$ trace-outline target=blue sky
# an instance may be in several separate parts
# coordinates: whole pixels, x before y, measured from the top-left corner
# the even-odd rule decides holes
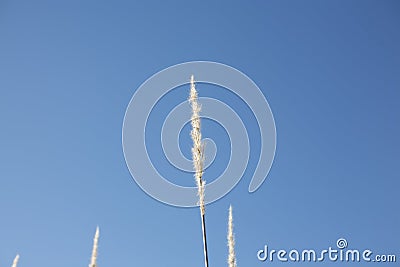
[[[287,263],[257,261],[256,252],[266,244],[273,248],[322,249],[335,245],[337,238],[346,237],[350,248],[369,249],[384,254],[399,254],[400,240],[398,204],[399,173],[400,55],[400,4],[396,1],[257,1],[251,4],[237,1],[203,1],[158,3],[152,0],[141,4],[130,1],[4,1],[0,3],[0,172],[0,266],[10,265],[16,253],[21,253],[20,266],[86,266],[89,262],[95,226],[100,225],[99,266],[183,266],[203,264],[201,229],[198,210],[172,207],[156,201],[144,193],[133,180],[125,164],[121,141],[122,124],[126,108],[136,89],[153,74],[169,66],[188,61],[207,60],[231,65],[249,76],[263,92],[273,112],[277,130],[277,148],[273,166],[264,184],[253,195],[247,192],[254,161],[250,162],[248,171],[237,186],[226,197],[206,207],[210,266],[224,266],[227,256],[226,227],[229,204],[233,204],[237,247],[238,266],[283,266]],[[220,129],[206,126],[204,135],[219,135]],[[214,169],[219,172],[226,162],[223,154]],[[322,266],[337,266],[343,263],[322,262]],[[217,98],[225,102],[229,97],[221,94]],[[199,84],[200,95],[207,96],[207,88],[202,92]]]

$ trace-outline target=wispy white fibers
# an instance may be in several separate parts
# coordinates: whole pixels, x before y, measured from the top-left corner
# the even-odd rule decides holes
[[[18,253],[14,259],[12,266],[13,267],[17,267],[20,255],[19,257]]]
[[[203,239],[204,257],[205,261],[205,267],[208,267],[208,261],[207,240],[206,236],[205,215],[204,192],[205,181],[203,179],[204,154],[202,141],[200,117],[199,112],[200,114],[201,107],[198,101],[198,95],[195,86],[194,76],[192,74],[190,81],[190,92],[189,101],[191,105],[192,109],[191,124],[192,128],[191,133],[191,137],[193,141],[192,156],[195,174],[194,174],[198,191],[200,212],[201,214],[202,229]]]
[[[202,216],[205,212],[204,203],[204,185],[205,183],[202,178],[203,174],[204,157],[203,152],[203,145],[201,141],[202,137],[200,129],[201,129],[200,117],[199,112],[200,114],[201,107],[198,101],[198,95],[195,86],[194,77],[192,74],[190,82],[190,92],[189,101],[191,105],[192,109],[191,123],[192,127],[191,133],[191,137],[193,141],[192,156],[195,173],[195,178],[198,190],[199,202],[200,207]]]
[[[92,252],[91,261],[89,265],[89,267],[95,267],[97,266],[96,262],[97,258],[98,250],[99,230],[99,227],[97,227],[96,230],[93,242],[93,247]]]
[[[236,261],[235,248],[234,250],[235,245],[235,241],[233,231],[233,220],[232,211],[232,207],[231,205],[229,209],[228,228],[228,234],[227,236],[229,253],[228,257],[228,261],[229,267],[236,267]]]

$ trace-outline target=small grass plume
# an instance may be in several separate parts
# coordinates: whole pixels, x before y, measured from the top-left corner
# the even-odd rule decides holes
[[[194,76],[192,74],[190,81],[190,92],[189,101],[191,105],[192,109],[191,124],[192,128],[191,133],[191,137],[193,141],[192,156],[195,173],[194,175],[198,191],[199,203],[202,224],[203,244],[204,251],[205,267],[208,267],[208,261],[207,240],[206,235],[205,214],[204,192],[205,182],[203,179],[204,155],[204,147],[201,140],[202,140],[201,130],[200,115],[199,115],[201,108],[200,104],[198,102],[198,95],[195,86]]]
[[[12,267],[17,267],[19,259],[20,256],[17,254],[13,261]]]
[[[227,236],[229,253],[228,256],[228,261],[229,267],[235,267],[237,266],[236,263],[235,246],[235,240],[233,230],[233,221],[232,210],[232,206],[230,206],[229,209],[228,228],[228,232]]]
[[[96,230],[93,242],[93,246],[91,260],[89,266],[90,267],[96,267],[97,265],[96,263],[97,259],[98,249],[99,231],[99,227],[97,227]]]

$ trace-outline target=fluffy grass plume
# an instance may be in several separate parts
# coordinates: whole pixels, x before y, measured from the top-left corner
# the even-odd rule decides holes
[[[236,261],[235,248],[234,250],[235,244],[235,240],[233,230],[233,221],[232,210],[232,206],[230,206],[229,209],[228,228],[228,232],[227,236],[229,253],[228,256],[228,261],[229,267],[236,267]]]
[[[17,267],[19,259],[20,256],[17,254],[13,261],[12,267]]]
[[[90,267],[95,267],[97,266],[96,262],[97,258],[98,250],[99,230],[99,227],[97,227],[96,230],[93,242],[93,246],[91,260],[89,266]]]
[[[203,149],[203,145],[201,141],[202,137],[200,129],[201,129],[200,117],[199,112],[200,114],[201,107],[198,101],[198,95],[195,86],[194,77],[192,74],[190,82],[190,92],[189,101],[191,105],[192,109],[191,124],[192,128],[191,133],[191,137],[193,141],[192,156],[193,163],[195,172],[195,179],[198,190],[199,201],[199,205],[201,210],[201,215],[205,214],[204,201],[204,182],[202,178],[203,174],[203,166],[204,160]]]
[[[193,141],[192,156],[195,174],[194,174],[197,187],[198,190],[199,204],[200,209],[202,226],[203,242],[205,265],[205,267],[208,267],[208,258],[207,243],[205,221],[204,189],[205,183],[203,179],[204,153],[202,141],[201,130],[200,115],[199,115],[201,108],[200,104],[198,102],[198,95],[195,86],[194,76],[192,74],[190,81],[190,92],[189,101],[191,105],[192,109],[191,124],[192,128],[191,133],[191,137]]]

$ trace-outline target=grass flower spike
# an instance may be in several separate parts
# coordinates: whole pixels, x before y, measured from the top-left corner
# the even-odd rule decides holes
[[[15,255],[17,256],[15,257],[13,262],[12,267],[17,267],[19,259],[19,255]]]
[[[200,209],[202,226],[203,242],[205,265],[205,267],[208,267],[208,257],[207,244],[205,222],[205,212],[204,193],[205,181],[203,180],[204,152],[202,141],[200,117],[199,112],[200,114],[201,107],[198,102],[198,95],[195,86],[194,76],[192,74],[190,81],[190,92],[189,101],[191,105],[192,109],[191,124],[192,128],[191,133],[191,137],[193,141],[192,156],[195,174],[194,174],[197,187],[198,190],[199,204]]]
[[[89,267],[95,267],[97,266],[96,262],[97,258],[98,250],[99,230],[99,227],[97,227],[96,230],[93,243],[93,247],[92,252],[91,261],[89,265]]]
[[[228,257],[228,261],[229,267],[236,267],[236,258],[235,251],[234,246],[235,248],[235,242],[233,230],[233,220],[232,211],[232,207],[231,205],[229,209],[228,228],[228,234],[227,236],[229,253]]]
[[[195,88],[194,77],[192,74],[190,84],[191,84],[189,101],[191,105],[192,109],[191,124],[192,128],[191,133],[191,137],[193,141],[192,156],[195,173],[195,177],[196,183],[198,189],[199,203],[202,216],[205,212],[204,203],[204,185],[205,183],[202,178],[203,174],[203,166],[204,160],[203,149],[203,145],[201,141],[202,137],[200,129],[201,129],[200,117],[199,112],[200,114],[201,107],[198,102],[198,95]]]

